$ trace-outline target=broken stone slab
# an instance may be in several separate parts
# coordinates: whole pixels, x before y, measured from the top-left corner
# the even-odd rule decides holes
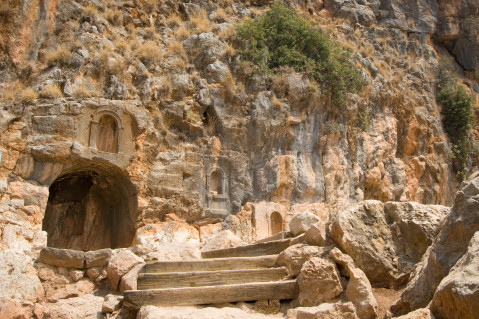
[[[82,251],[67,249],[60,249],[51,247],[47,247],[42,249],[39,256],[38,261],[45,264],[60,267],[81,269],[84,268],[85,255],[86,254]]]
[[[309,212],[303,212],[305,213],[296,214],[298,215],[294,216],[289,225],[290,231],[293,235],[293,236],[297,236],[303,233],[304,233],[311,227],[315,224],[321,221],[319,217]]]
[[[103,267],[107,265],[110,260],[112,252],[112,250],[108,248],[104,249],[92,251],[89,251],[85,252],[85,256],[86,268],[97,267]]]
[[[137,256],[129,250],[122,250],[114,254],[111,259],[106,270],[110,284],[112,289],[117,289],[120,282],[121,277],[128,273],[131,269],[137,265],[137,264],[144,263],[143,259]]]

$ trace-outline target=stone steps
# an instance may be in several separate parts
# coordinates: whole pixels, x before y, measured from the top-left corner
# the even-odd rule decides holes
[[[257,256],[278,254],[289,246],[292,239],[288,238],[286,239],[277,240],[273,241],[254,243],[252,244],[230,248],[207,251],[202,251],[202,258],[216,258],[239,257],[250,257]]]
[[[138,309],[144,305],[171,306],[196,305],[246,301],[269,300],[296,299],[298,292],[296,280],[287,280],[288,274],[287,268],[276,266],[277,254],[289,246],[292,239],[285,239],[268,242],[258,243],[232,248],[202,252],[203,259],[184,261],[165,261],[146,264],[138,275],[137,290],[124,291],[124,307]]]
[[[259,269],[275,267],[276,263],[277,255],[267,255],[269,256],[247,257],[225,258],[197,259],[184,261],[165,261],[146,264],[141,273],[162,273],[183,272],[206,271],[236,270],[243,269]]]
[[[218,304],[230,302],[238,302],[243,301],[295,299],[298,293],[296,280],[287,280],[283,281],[240,284],[181,288],[140,290],[130,291],[124,291],[124,307],[137,309],[145,305],[168,306],[194,305],[207,304]]]
[[[288,270],[284,267],[278,267],[278,268],[256,269],[229,270],[217,271],[184,272],[166,273],[140,273],[138,279],[138,290],[174,288],[192,287],[230,285],[257,282],[269,282],[282,280],[288,276]]]

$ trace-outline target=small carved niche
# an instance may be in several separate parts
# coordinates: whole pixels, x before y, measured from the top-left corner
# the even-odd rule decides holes
[[[210,178],[210,194],[216,195],[219,194],[223,194],[223,176],[221,171],[220,170],[216,170],[211,173]]]
[[[280,213],[275,211],[270,216],[270,228],[271,232],[270,235],[274,235],[282,231],[283,231],[283,221],[282,217]]]
[[[113,116],[107,115],[102,115],[98,123],[97,135],[96,140],[96,146],[99,151],[107,152],[112,153],[117,153],[118,149],[119,129],[117,121]]]

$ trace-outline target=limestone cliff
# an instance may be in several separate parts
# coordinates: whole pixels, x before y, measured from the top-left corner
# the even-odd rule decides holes
[[[362,200],[415,201],[425,204],[451,205],[459,183],[453,170],[450,145],[441,123],[440,106],[436,102],[440,57],[455,57],[452,65],[462,85],[477,99],[479,61],[477,35],[478,0],[443,1],[439,0],[289,0],[281,1],[315,23],[343,48],[352,50],[352,57],[366,84],[361,92],[348,95],[346,106],[338,109],[319,85],[301,73],[284,70],[269,78],[242,65],[233,40],[235,24],[264,13],[271,1],[81,0],[8,0],[0,4],[0,225],[1,248],[16,248],[35,258],[48,236],[49,246],[85,250],[126,247],[141,243],[141,236],[154,236],[159,243],[200,242],[222,228],[231,228],[247,242],[281,231],[295,213],[307,210],[328,219],[330,214]]]

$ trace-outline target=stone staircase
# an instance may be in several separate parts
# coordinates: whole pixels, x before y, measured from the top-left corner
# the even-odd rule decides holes
[[[136,309],[146,305],[169,306],[212,304],[246,301],[295,299],[297,295],[297,285],[296,280],[289,280],[287,268],[276,266],[277,254],[287,247],[291,238],[263,243],[259,243],[231,248],[202,252],[203,259],[184,261],[165,261],[146,264],[140,272],[138,278],[138,290],[124,291],[124,307]]]

